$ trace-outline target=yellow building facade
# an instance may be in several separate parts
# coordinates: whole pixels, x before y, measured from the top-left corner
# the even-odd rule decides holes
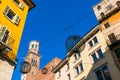
[[[12,73],[14,69],[15,63],[15,61],[21,38],[24,27],[24,26],[29,9],[30,10],[35,6],[33,2],[30,0],[0,0],[0,76],[1,80],[11,80]],[[3,76],[7,75],[6,76],[6,77]]]

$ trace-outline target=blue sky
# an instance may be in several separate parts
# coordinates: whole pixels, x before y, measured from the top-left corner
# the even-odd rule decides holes
[[[40,68],[41,68],[45,65],[51,60],[55,57],[62,59],[65,57],[67,51],[65,46],[65,42],[66,38],[74,34],[77,34],[81,36],[85,35],[89,30],[90,30],[98,23],[94,14],[92,7],[95,4],[101,0],[32,0],[36,5],[36,7],[31,10],[28,14],[25,25],[21,41],[19,49],[17,59],[18,57],[18,63],[16,68],[14,72],[12,80],[20,80],[20,73],[18,69],[18,65],[19,65],[22,60],[23,62],[23,58],[27,53],[28,49],[28,45],[31,40],[36,40],[40,42],[40,52],[39,50],[41,57],[40,64]],[[71,26],[71,28],[67,28],[70,26]]]

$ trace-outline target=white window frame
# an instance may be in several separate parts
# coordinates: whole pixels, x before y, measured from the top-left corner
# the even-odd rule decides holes
[[[15,24],[18,25],[20,22],[20,17],[13,11],[15,10],[13,10],[8,6],[6,6],[3,12],[4,15],[11,21]],[[15,16],[14,15],[12,19],[10,19],[7,15],[11,9],[12,12],[14,12]]]
[[[90,48],[91,48],[97,44],[98,43],[99,43],[98,37],[96,36],[93,37],[93,38],[88,41],[88,44]],[[98,42],[96,43],[94,42],[94,38],[96,38]],[[89,43],[92,42],[93,45],[91,47]]]
[[[19,8],[23,10],[24,8],[24,4],[19,0],[20,3],[19,4],[17,3],[13,0],[13,1]]]
[[[93,52],[92,53],[91,55],[93,62],[94,63],[96,63],[102,58],[104,57],[104,55],[102,48],[99,48]],[[101,50],[103,55],[103,57],[102,57],[100,58],[98,52],[96,51]],[[94,54],[95,54],[97,58],[97,60],[98,61],[94,62],[94,60],[92,56]]]
[[[81,62],[74,67],[75,74],[76,76],[80,74],[84,71],[84,67],[82,62]],[[80,64],[82,64],[83,70],[81,70]],[[78,67],[78,69],[79,73],[77,73],[76,67]]]

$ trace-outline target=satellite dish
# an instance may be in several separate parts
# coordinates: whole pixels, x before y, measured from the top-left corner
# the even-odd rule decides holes
[[[78,35],[72,35],[68,37],[65,42],[66,49],[69,51],[70,50],[75,46],[78,41],[80,41],[81,37]]]

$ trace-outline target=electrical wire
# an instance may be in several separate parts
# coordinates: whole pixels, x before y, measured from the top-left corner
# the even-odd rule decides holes
[[[42,40],[44,41],[40,43],[43,44],[50,40],[51,39],[52,39],[61,34],[68,30],[69,30],[74,27],[75,27],[75,25],[79,23],[81,21],[87,17],[91,14],[93,13],[93,11],[89,11],[86,15],[83,16],[79,19],[69,26],[65,28],[59,32],[56,33],[47,38],[48,39]],[[73,33],[74,35],[74,32]]]

